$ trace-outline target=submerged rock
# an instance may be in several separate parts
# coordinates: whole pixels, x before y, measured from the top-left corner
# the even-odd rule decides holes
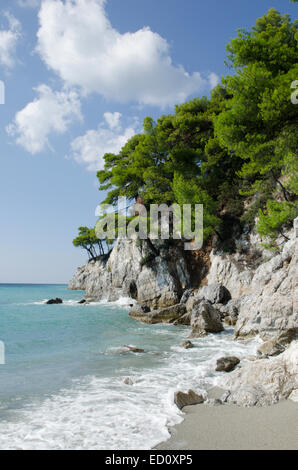
[[[187,340],[183,342],[180,345],[180,347],[183,347],[185,349],[189,349],[194,347],[193,343],[191,341]]]
[[[186,393],[179,391],[175,393],[174,398],[174,402],[179,409],[181,410],[183,407],[193,405],[200,404],[204,403],[204,399],[202,395],[200,395],[196,394],[193,390],[190,390]]]
[[[220,332],[224,330],[219,312],[208,302],[202,301],[195,307],[192,313],[191,318],[191,322],[192,332],[189,338],[193,338],[205,336],[208,333],[216,333]]]
[[[240,359],[236,357],[232,356],[228,357],[223,357],[217,360],[216,372],[217,371],[219,371],[230,372],[235,369],[236,366],[240,363]]]
[[[145,351],[144,349],[129,345],[130,346],[124,345],[124,348],[127,348],[130,352],[139,353],[144,353]]]
[[[124,379],[124,384],[129,385],[133,385],[134,382],[133,381],[130,377],[128,377]]]
[[[63,300],[59,298],[55,298],[57,299],[51,299],[46,302],[47,305],[60,304],[64,303],[63,302]]]

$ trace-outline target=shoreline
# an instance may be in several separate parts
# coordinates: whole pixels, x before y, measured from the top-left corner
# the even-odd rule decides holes
[[[171,436],[169,440],[156,446],[154,450],[298,450],[298,441],[297,437],[298,425],[298,404],[289,400],[284,400],[274,405],[266,407],[255,407],[247,408],[234,405],[224,405],[214,406],[206,404],[185,407],[183,411],[185,414],[183,422],[169,429]]]

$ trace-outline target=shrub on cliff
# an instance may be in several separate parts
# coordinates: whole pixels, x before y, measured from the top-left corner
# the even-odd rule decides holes
[[[281,235],[287,239],[287,238],[283,231],[285,227],[291,227],[291,223],[298,215],[298,208],[293,203],[287,202],[280,202],[272,200],[268,200],[265,211],[259,211],[259,217],[257,226],[259,234],[263,236],[269,237],[273,239]]]
[[[73,246],[81,248],[87,251],[90,260],[96,260],[100,256],[105,254],[103,246],[102,241],[98,239],[95,233],[95,229],[86,227],[79,227],[79,234],[73,241]]]

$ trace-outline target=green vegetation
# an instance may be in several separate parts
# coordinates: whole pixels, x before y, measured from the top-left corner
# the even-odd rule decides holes
[[[101,190],[109,190],[105,203],[116,205],[118,196],[125,196],[132,202],[141,197],[147,207],[150,203],[204,204],[204,240],[209,239],[215,232],[223,242],[233,223],[249,223],[252,227],[258,215],[257,227],[260,234],[274,239],[281,234],[298,214],[297,200],[298,192],[298,151],[298,106],[291,103],[291,83],[298,78],[298,21],[291,21],[290,17],[272,9],[258,21],[251,31],[239,30],[237,37],[227,45],[227,58],[232,74],[222,79],[221,83],[211,93],[210,98],[197,98],[176,107],[173,114],[163,115],[155,123],[149,116],[144,120],[144,133],[133,136],[117,155],[109,154],[104,155],[105,168],[97,173]]]
[[[297,207],[293,203],[287,202],[281,202],[270,200],[268,200],[266,207],[265,212],[259,211],[259,218],[257,226],[259,234],[265,236],[272,238],[274,240],[278,235],[282,234],[286,238],[287,238],[283,233],[283,228],[293,220],[297,215]]]
[[[281,16],[277,11],[272,9],[263,17],[258,20],[251,32],[239,31],[238,36],[228,46],[228,58],[235,74],[223,80],[223,86],[232,97],[226,109],[216,119],[215,128],[220,144],[230,152],[244,160],[238,174],[241,179],[241,194],[248,196],[253,196],[255,213],[262,214],[262,223],[257,224],[261,235],[276,235],[282,232],[282,226],[290,222],[297,212],[293,204],[297,197],[297,152],[298,144],[297,121],[298,109],[290,100],[291,84],[298,76],[297,56],[298,22],[291,22],[289,15]],[[264,231],[265,217],[267,230]],[[279,216],[276,211],[277,203]]]
[[[73,245],[86,250],[88,254],[90,260],[96,260],[100,256],[104,255],[104,250],[103,246],[102,241],[97,238],[95,232],[95,228],[81,227],[79,229],[79,235],[73,241]]]

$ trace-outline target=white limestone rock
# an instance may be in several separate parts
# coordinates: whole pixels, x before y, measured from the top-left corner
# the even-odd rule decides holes
[[[78,290],[86,290],[86,299],[93,301],[105,300],[115,301],[122,297],[131,297],[141,304],[149,305],[154,310],[178,304],[184,289],[190,287],[190,277],[182,249],[172,247],[171,252],[161,249],[149,248],[146,242],[141,243],[137,240],[127,239],[118,239],[107,261],[90,262],[78,269],[69,285],[69,289]],[[146,265],[143,261],[150,254],[152,261]]]
[[[289,398],[294,391],[298,389],[298,341],[294,341],[285,352],[276,357],[273,357],[252,362],[248,361],[231,373],[223,378],[219,384],[220,387],[230,390],[230,394],[227,397],[227,403],[235,403],[242,406],[262,406],[276,403],[280,400]]]

